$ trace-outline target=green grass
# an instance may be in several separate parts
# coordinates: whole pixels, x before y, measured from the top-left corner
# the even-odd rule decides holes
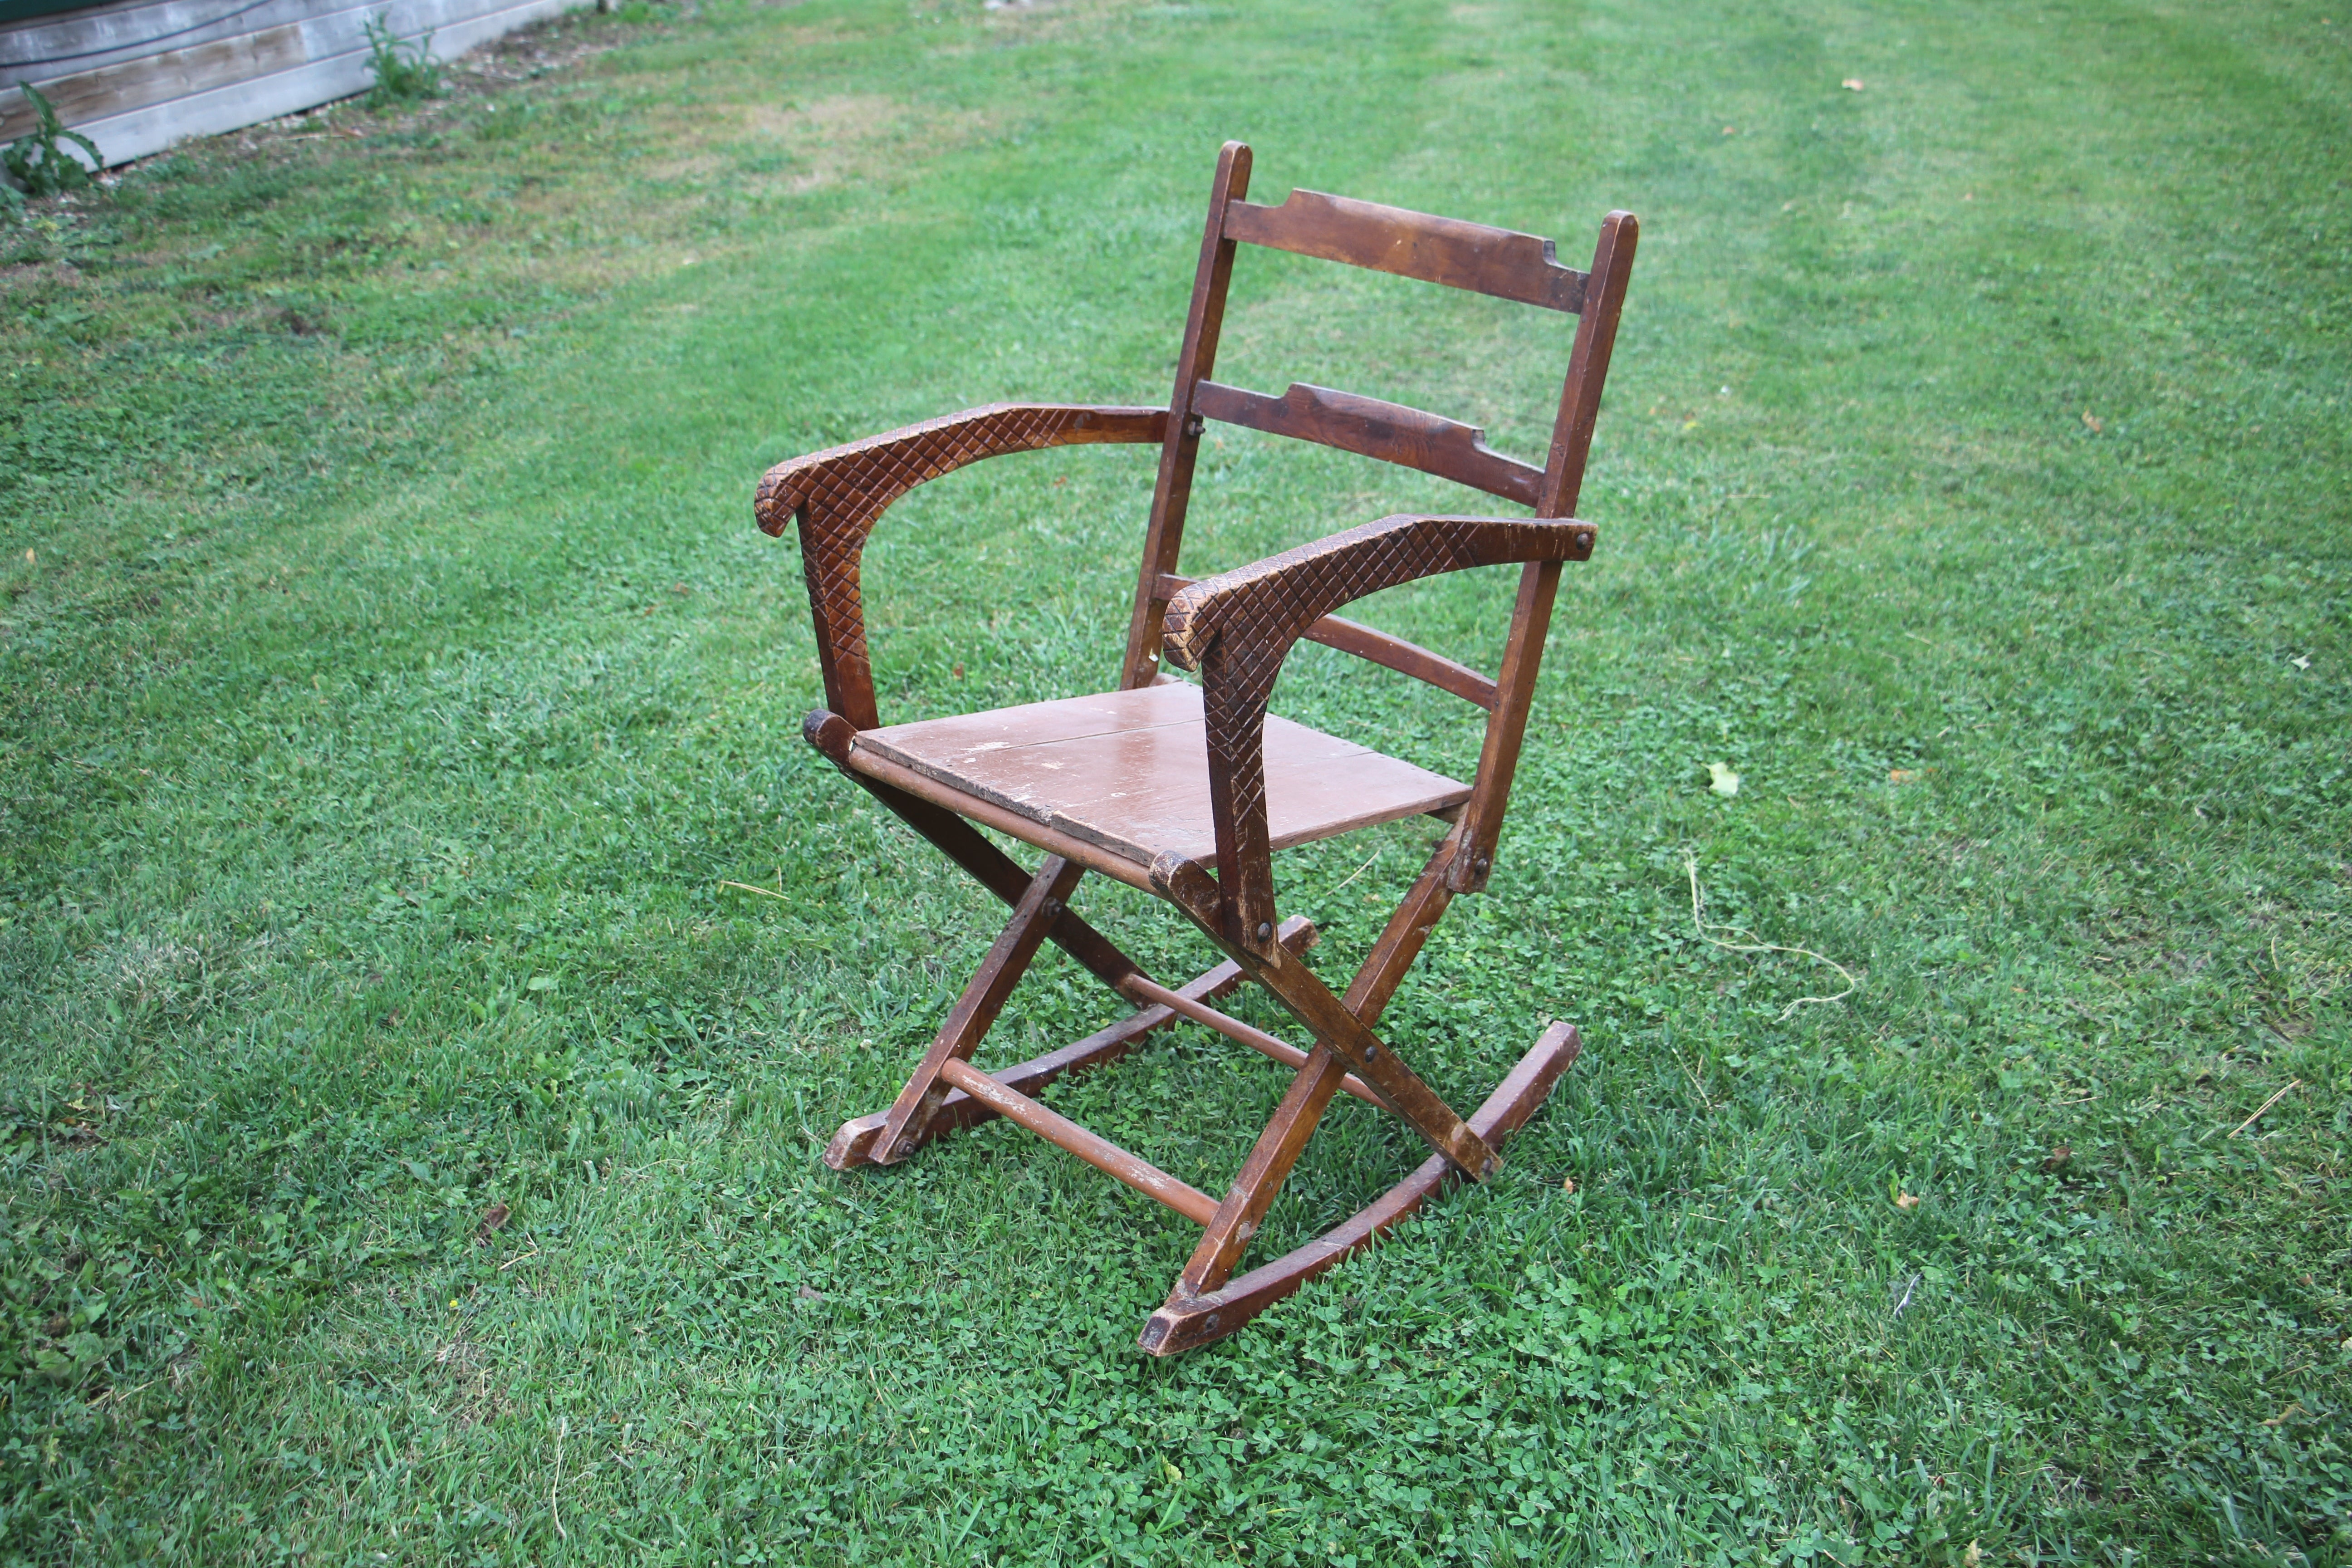
[[[0,1556],[28,1562],[2350,1563],[2352,692],[2347,14],[2313,4],[1972,8],[1427,3],[709,5],[693,17],[581,18],[549,37],[583,58],[388,120],[351,109],[171,154],[8,232],[0,434]],[[1213,157],[1228,135],[1255,142],[1261,197],[1303,184],[1537,230],[1579,258],[1605,208],[1634,208],[1645,233],[1583,507],[1603,543],[1570,578],[1493,891],[1458,906],[1389,1016],[1394,1039],[1457,1104],[1475,1100],[1553,1016],[1580,1023],[1588,1048],[1491,1184],[1462,1192],[1228,1343],[1160,1364],[1132,1344],[1189,1246],[1187,1224],[1001,1124],[852,1179],[815,1160],[835,1123],[884,1104],[1000,918],[798,742],[818,689],[795,550],[752,531],[751,485],[779,458],[982,400],[1164,398]],[[1152,458],[1107,447],[983,464],[902,502],[868,557],[885,714],[913,717],[1098,688],[1115,665]],[[1568,323],[1388,279],[1245,255],[1223,375],[1266,390],[1309,379],[1438,407],[1538,456]],[[1220,1188],[1284,1079],[1192,1028],[1051,1101],[1194,1183]],[[1204,462],[1191,562],[1211,568],[1460,491],[1232,431]],[[1285,710],[1447,769],[1474,755],[1467,709],[1312,648],[1286,678]],[[1342,976],[1420,858],[1429,830],[1402,826],[1286,857],[1284,903],[1326,923],[1320,972]],[[1258,1256],[1328,1226],[1420,1157],[1388,1124],[1344,1102],[1307,1152]],[[1510,587],[1486,574],[1387,595],[1370,618],[1486,664]],[[1118,1005],[1057,955],[1014,998],[992,1049],[1069,1040]],[[1685,857],[1719,919],[1859,971],[1851,999],[1785,1012],[1829,972],[1696,940]],[[1210,957],[1149,900],[1090,883],[1080,905],[1161,973]]]

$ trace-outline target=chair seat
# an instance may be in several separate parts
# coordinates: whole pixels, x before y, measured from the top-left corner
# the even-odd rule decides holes
[[[1185,682],[1163,684],[870,730],[858,733],[847,760],[877,757],[1144,867],[1167,851],[1206,861],[1215,851],[1200,689]],[[1264,732],[1266,792],[1272,847],[1278,850],[1378,823],[1456,807],[1469,797],[1470,786],[1279,717],[1268,716]]]

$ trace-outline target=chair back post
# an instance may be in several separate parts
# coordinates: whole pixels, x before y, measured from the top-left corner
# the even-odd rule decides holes
[[[1248,144],[1236,141],[1224,143],[1218,159],[1192,295],[1179,358],[1120,680],[1122,689],[1148,685],[1159,675],[1162,617],[1167,598],[1159,579],[1177,570],[1202,420],[1193,407],[1195,386],[1213,370],[1236,245],[1226,234],[1225,218],[1228,203],[1246,196],[1252,157]]]
[[[1559,562],[1538,562],[1524,566],[1471,797],[1463,809],[1456,857],[1445,878],[1450,889],[1461,893],[1482,891],[1488,879],[1526,730],[1560,573]],[[1540,518],[1558,519],[1574,514],[1638,238],[1638,223],[1633,214],[1621,210],[1608,214],[1599,235],[1536,510]]]

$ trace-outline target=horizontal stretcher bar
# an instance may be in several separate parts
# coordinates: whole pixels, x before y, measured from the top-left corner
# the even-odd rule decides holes
[[[1151,1031],[1168,1026],[1178,1015],[1155,1004],[1079,1041],[1024,1062],[995,1069],[989,1075],[1006,1087],[1029,1098],[1065,1074],[1083,1072],[1123,1056]],[[824,1153],[824,1163],[836,1172],[872,1162],[872,1152],[889,1118],[887,1110],[843,1122]],[[960,1090],[951,1090],[930,1121],[925,1141],[983,1121],[995,1113]],[[1188,982],[1180,992],[1189,999],[1208,1000],[1221,995],[1243,983],[1239,966],[1228,959]],[[1295,914],[1285,921],[1280,939],[1290,952],[1303,952],[1316,944],[1318,935],[1313,921]]]
[[[1009,1089],[990,1075],[961,1059],[950,1058],[940,1069],[940,1077],[1003,1116],[1072,1153],[1098,1169],[1205,1226],[1218,1211],[1214,1199],[1062,1116],[1039,1102]]]
[[[1139,975],[1129,977],[1122,987],[1135,999],[1158,1005],[1206,1026],[1265,1056],[1293,1068],[1303,1067],[1308,1058],[1306,1052],[1214,1008]],[[1358,1099],[1381,1109],[1389,1109],[1376,1092],[1351,1073],[1343,1079],[1342,1089]]]

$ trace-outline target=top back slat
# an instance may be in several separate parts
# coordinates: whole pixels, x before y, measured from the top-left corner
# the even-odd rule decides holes
[[[1553,242],[1536,236],[1296,188],[1281,206],[1265,206],[1234,198],[1223,210],[1223,233],[1227,238],[1458,288],[1571,313],[1582,310],[1589,274],[1558,263]]]

